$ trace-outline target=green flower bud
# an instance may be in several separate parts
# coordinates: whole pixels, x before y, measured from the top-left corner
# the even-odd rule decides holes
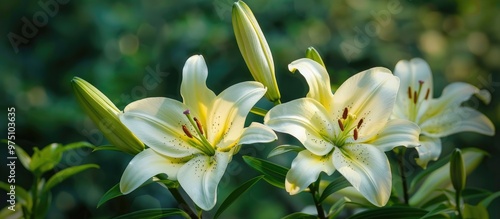
[[[326,67],[320,55],[317,50],[313,47],[309,47],[306,51],[306,58],[308,58],[313,60],[317,62],[322,65],[322,66],[326,68]]]
[[[276,80],[275,75],[274,63],[270,49],[260,27],[251,10],[242,0],[234,3],[232,10],[232,19],[233,27],[238,46],[243,57],[252,75],[255,80],[262,83],[268,89],[265,97],[269,100],[275,103],[279,103],[280,99],[280,94]]]
[[[132,154],[136,154],[143,150],[144,150],[144,144],[127,128],[122,124],[118,116],[121,112],[105,95],[92,85],[86,81],[75,76],[72,81],[72,86],[78,102],[85,112],[102,132],[108,141],[121,151]]]
[[[451,156],[450,161],[450,175],[453,187],[457,192],[461,192],[465,187],[466,181],[466,174],[464,162],[461,151],[457,147]]]

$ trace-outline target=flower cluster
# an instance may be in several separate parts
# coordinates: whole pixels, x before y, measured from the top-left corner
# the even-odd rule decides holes
[[[218,185],[230,161],[243,144],[265,143],[272,142],[278,138],[274,131],[291,135],[302,144],[288,171],[284,179],[284,187],[291,196],[304,191],[316,192],[319,188],[315,186],[323,172],[330,176],[337,170],[356,191],[372,204],[379,207],[387,205],[393,191],[393,182],[390,162],[386,153],[398,147],[413,149],[418,151],[417,163],[423,168],[440,157],[441,149],[440,138],[459,132],[470,131],[488,135],[494,135],[494,126],[486,116],[475,110],[460,104],[475,95],[487,104],[491,98],[489,93],[466,83],[456,82],[446,87],[440,98],[434,98],[432,77],[430,67],[421,58],[398,62],[393,73],[387,68],[375,67],[353,75],[333,92],[326,66],[316,50],[309,48],[306,57],[291,62],[288,67],[292,73],[298,71],[306,80],[309,90],[305,97],[282,103],[275,72],[271,51],[253,13],[244,2],[240,1],[233,5],[233,26],[238,46],[250,72],[256,81],[239,83],[229,87],[217,95],[206,86],[208,71],[203,57],[199,54],[188,58],[183,68],[181,87],[182,102],[174,99],[159,97],[147,98],[133,102],[120,111],[99,91],[79,78],[73,80],[76,94],[83,107],[95,122],[108,117],[116,128],[103,127],[107,138],[120,149],[135,155],[126,168],[119,183],[120,192],[128,194],[153,177],[176,181],[199,208],[208,211],[216,205]],[[246,116],[263,96],[276,105],[268,110],[263,110],[263,123],[253,122],[245,128]]]

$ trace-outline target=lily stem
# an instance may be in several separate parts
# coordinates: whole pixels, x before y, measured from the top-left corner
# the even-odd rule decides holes
[[[458,219],[462,219],[461,204],[460,199],[461,201],[461,191],[456,191],[455,196],[456,205],[456,209],[458,212]]]
[[[398,156],[398,160],[400,175],[401,175],[403,190],[404,202],[407,206],[409,203],[409,199],[407,182],[407,178],[406,178],[404,165],[405,165],[404,159],[406,148],[402,147],[403,148],[398,148],[400,149],[397,154]]]
[[[320,179],[318,179],[318,181],[314,183],[309,186],[310,192],[313,198],[318,214],[318,218],[322,219],[326,219],[325,213],[322,205],[319,201],[319,183]]]
[[[38,195],[39,191],[38,190],[41,176],[37,174],[35,174],[34,178],[34,182],[32,190],[33,200],[31,212],[30,217],[31,219],[35,219],[37,217],[38,213],[37,214],[38,209],[37,209],[39,201],[38,199],[39,199]]]
[[[168,187],[168,189],[179,204],[182,209],[187,212],[190,217],[190,218],[197,219],[201,218],[201,215],[200,217],[195,213],[192,210],[182,196],[179,191],[178,188],[172,188]]]

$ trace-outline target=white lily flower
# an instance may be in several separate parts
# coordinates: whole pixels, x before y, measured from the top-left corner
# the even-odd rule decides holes
[[[266,90],[259,82],[244,82],[236,84],[226,89],[217,96],[206,86],[207,68],[202,55],[195,55],[188,59],[183,70],[183,79],[181,85],[181,94],[183,98],[183,103],[169,98],[148,98],[136,101],[128,105],[120,117],[122,122],[142,141],[150,148],[143,151],[132,159],[124,172],[120,182],[121,193],[127,194],[134,190],[147,180],[156,175],[164,173],[172,180],[177,180],[195,204],[204,210],[209,210],[214,207],[217,199],[217,187],[233,154],[238,151],[239,145],[273,141],[277,138],[275,134],[270,128],[258,123],[252,123],[249,127],[244,128],[245,119],[250,110],[259,99],[265,94]]]
[[[329,77],[325,68],[313,60],[304,58],[293,62],[288,66],[291,71],[299,70],[306,80],[309,86],[307,97],[295,100],[276,106],[270,110],[264,119],[265,124],[277,131],[287,133],[295,137],[305,146],[306,150],[301,151],[292,163],[291,168],[286,177],[286,190],[292,195],[301,192],[317,179],[321,172],[331,175],[336,169],[369,201],[377,206],[384,206],[390,197],[392,182],[392,176],[388,160],[384,152],[399,146],[416,146],[418,143],[419,127],[406,120],[389,120],[397,95],[399,84],[398,78],[392,75],[389,69],[381,68],[373,68],[354,75],[342,84],[336,92],[332,94]]]
[[[401,79],[400,90],[394,110],[393,118],[404,119],[414,122],[421,128],[420,142],[421,146],[416,148],[420,156],[416,160],[418,165],[425,169],[429,161],[436,160],[440,156],[442,148],[440,138],[460,132],[469,131],[487,135],[494,135],[494,125],[485,115],[472,108],[460,105],[465,101],[469,99],[472,95],[475,95],[487,104],[491,101],[491,96],[489,92],[485,90],[480,90],[476,87],[468,83],[458,82],[453,83],[444,88],[441,97],[437,98],[433,98],[433,85],[432,74],[430,68],[426,62],[418,57],[409,61],[402,60],[398,62],[395,68],[394,74]]]

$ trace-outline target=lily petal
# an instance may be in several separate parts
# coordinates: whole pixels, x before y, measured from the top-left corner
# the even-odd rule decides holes
[[[206,81],[208,74],[207,67],[203,56],[199,55],[194,55],[189,58],[186,62],[183,69],[183,73],[180,92],[183,98],[184,103],[188,106],[192,114],[200,120],[202,124],[207,124],[208,111],[211,107],[211,105],[216,95],[206,85]]]
[[[333,162],[335,167],[351,184],[355,188],[369,201],[373,204],[380,207],[385,205],[390,197],[392,182],[392,177],[388,160],[384,152],[371,145],[363,144],[349,144],[333,151]]]
[[[244,129],[243,133],[238,143],[239,144],[247,144],[260,143],[264,143],[271,142],[277,139],[277,136],[274,131],[270,128],[262,124],[256,122],[252,122],[250,126]]]
[[[492,136],[495,132],[494,126],[492,122],[483,114],[474,109],[467,107],[453,107],[442,111],[442,112],[435,116],[428,119],[421,124],[420,125],[423,134],[433,137],[443,137],[460,132],[469,131]]]
[[[302,150],[304,151],[299,152],[297,156],[293,161],[291,167],[286,176],[286,180],[285,185],[287,191],[290,195],[294,195],[302,191],[309,186],[309,185],[317,180],[320,173],[324,171],[327,175],[331,175],[335,171],[335,167],[331,161],[331,155],[322,156],[318,156],[306,150]]]
[[[419,140],[421,145],[420,146],[415,148],[419,154],[419,158],[415,158],[417,164],[423,168],[425,170],[428,163],[428,162],[437,160],[440,155],[442,148],[441,142],[440,138],[435,138],[422,135]]]
[[[320,156],[325,155],[331,151],[334,146],[326,136],[334,136],[334,129],[331,123],[332,120],[323,106],[317,101],[311,98],[301,98],[273,107],[266,115],[263,122],[268,126],[277,131],[289,134],[296,138],[310,151],[314,154]]]
[[[419,81],[423,82],[421,91],[425,93],[429,88],[429,97],[433,98],[433,83],[432,74],[429,66],[426,61],[420,58],[415,58],[408,61],[402,60],[397,63],[394,71],[394,75],[400,78],[400,87],[399,98],[406,101],[408,99],[408,95],[407,91],[408,87],[412,87],[412,91],[416,91],[419,87]],[[425,95],[420,95],[419,100],[425,98]]]
[[[120,115],[120,120],[144,143],[158,152],[170,157],[174,157],[179,158],[188,156],[199,152],[200,151],[191,145],[197,143],[186,135],[182,130],[182,125],[190,124],[186,116],[183,115],[183,111],[187,108],[184,104],[172,99],[156,97],[157,98],[146,98],[133,102],[126,106],[124,113]],[[192,133],[195,133],[194,129],[188,125]]]
[[[363,118],[364,124],[360,130],[360,138],[368,138],[376,134],[384,127],[392,112],[399,86],[399,79],[391,74],[391,71],[385,68],[377,67],[359,73],[346,80],[338,89],[334,94],[333,103],[333,108],[332,113],[334,118],[340,118],[346,106],[349,108],[349,114],[357,115],[357,118]]]
[[[138,188],[142,184],[154,176],[163,173],[167,175],[169,180],[176,180],[178,171],[184,163],[182,159],[170,158],[157,153],[152,149],[146,149],[138,154],[130,161],[123,174],[120,181],[120,190],[123,194],[127,194]]]
[[[439,98],[433,99],[430,102],[427,111],[422,119],[423,120],[427,119],[431,117],[437,116],[437,114],[442,114],[445,109],[455,108],[460,107],[461,103],[469,99],[472,95],[476,95],[482,100],[486,103],[489,103],[491,96],[489,92],[482,90],[480,90],[476,87],[470,84],[461,82],[454,82],[445,87],[442,94]]]
[[[245,120],[248,113],[258,100],[265,94],[266,90],[260,82],[241,82],[226,89],[217,96],[210,113],[208,132],[208,140],[218,147],[223,148],[236,144],[243,131]]]
[[[306,58],[302,58],[292,62],[287,66],[291,72],[295,72],[297,69],[303,75],[307,82],[309,87],[309,91],[307,97],[313,98],[319,102],[329,111],[331,106],[331,103],[333,96],[330,83],[330,79],[326,69],[321,65],[315,61]]]
[[[228,152],[222,152],[216,151],[215,156],[210,156],[200,155],[193,158],[180,168],[179,172],[183,174],[178,174],[178,180],[180,184],[185,191],[194,202],[198,206],[202,209],[207,211],[211,209],[215,206],[217,198],[217,187],[231,159],[232,151]]]
[[[384,129],[373,138],[366,143],[373,145],[383,151],[389,151],[398,146],[414,147],[419,145],[419,140],[420,128],[415,124],[407,120],[401,119],[393,119],[389,120]]]

